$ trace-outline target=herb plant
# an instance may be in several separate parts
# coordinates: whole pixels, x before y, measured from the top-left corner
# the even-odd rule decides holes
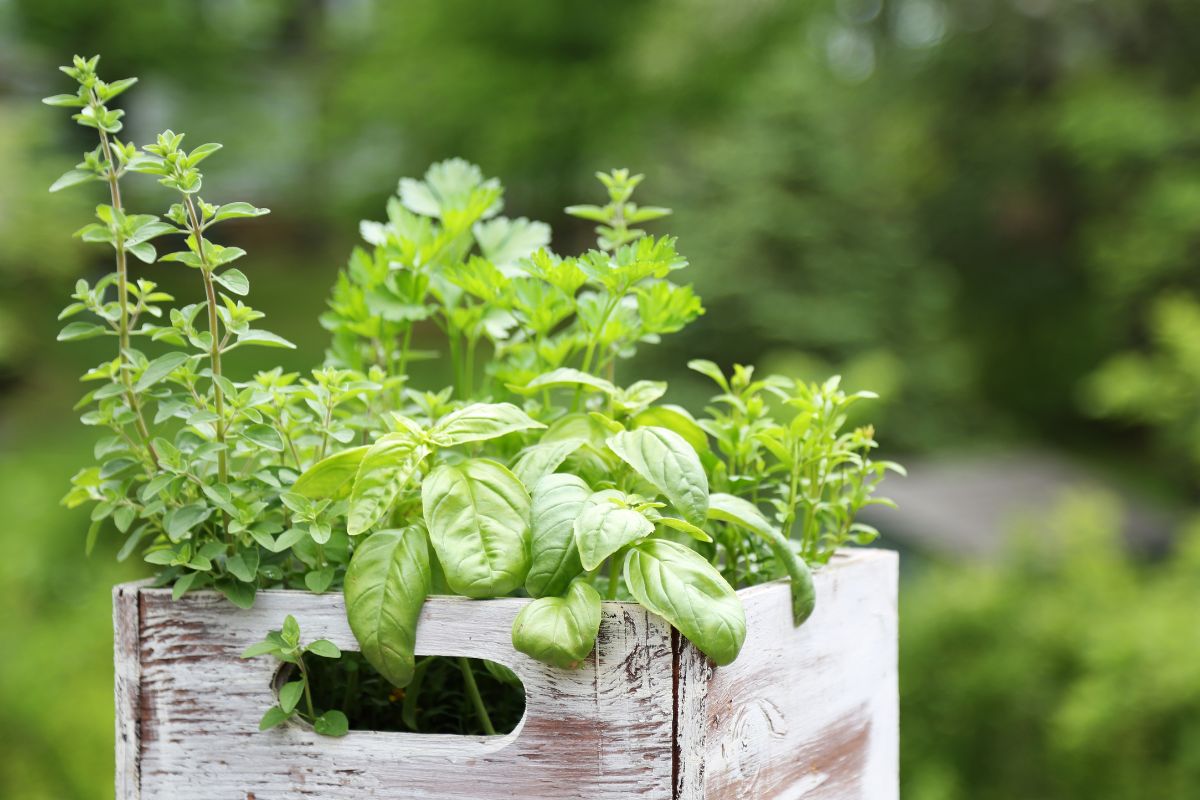
[[[277,689],[278,704],[270,708],[261,720],[260,730],[268,730],[296,716],[306,719],[318,733],[331,736],[341,736],[348,732],[348,720],[343,712],[333,709],[318,714],[313,699],[312,683],[305,660],[306,653],[333,660],[340,658],[342,654],[334,644],[324,639],[314,641],[305,646],[302,642],[299,624],[293,616],[288,614],[281,629],[269,633],[264,640],[251,646],[241,655],[244,659],[268,654],[287,664],[294,665],[298,678],[283,682]]]
[[[74,119],[98,132],[99,145],[51,188],[102,181],[111,199],[77,235],[113,248],[116,271],[92,285],[80,280],[61,340],[111,336],[117,355],[87,373],[83,422],[107,430],[95,451],[98,463],[76,474],[67,505],[93,504],[90,544],[103,529],[125,536],[120,558],[140,549],[175,595],[211,586],[242,607],[252,604],[257,590],[280,586],[345,592],[349,622],[370,666],[397,688],[419,683],[425,661],[414,656],[417,619],[428,595],[452,593],[474,598],[528,595],[511,633],[516,649],[559,668],[577,667],[594,648],[603,598],[635,601],[667,620],[719,665],[735,660],[746,636],[745,617],[736,588],[781,577],[791,580],[796,625],[811,613],[814,599],[809,565],[823,565],[842,544],[870,542],[876,531],[854,520],[893,464],[869,457],[876,446],[871,427],[847,430],[847,408],[868,393],[845,394],[836,379],[811,385],[737,366],[729,376],[708,361],[690,363],[720,389],[702,417],[665,402],[666,382],[620,380],[622,362],[703,314],[700,298],[673,278],[688,265],[672,237],[649,235],[641,226],[671,213],[632,200],[642,177],[621,169],[598,175],[607,196],[605,204],[571,206],[568,214],[596,223],[596,247],[574,257],[552,252],[548,225],[502,215],[503,187],[461,159],[434,164],[422,180],[402,179],[382,221],[361,223],[363,240],[337,278],[322,324],[333,337],[323,365],[304,376],[275,369],[240,379],[223,370],[223,356],[243,346],[291,347],[284,339],[253,326],[263,315],[244,304],[250,280],[232,264],[246,253],[213,240],[214,228],[226,220],[268,213],[246,202],[213,203],[202,200],[200,164],[221,146],[183,147],[183,134],[166,131],[143,148],[119,139],[122,112],[107,107],[134,79],[105,83],[96,74],[97,59],[77,59],[65,69],[79,88],[45,102],[78,109]],[[129,256],[146,264],[173,262],[196,271],[197,302],[180,304],[131,270]],[[120,182],[131,173],[151,174],[173,194],[163,216],[129,213],[121,203]],[[410,368],[433,332],[441,335],[454,384],[432,392],[410,385]],[[294,619],[248,654],[269,652],[297,665],[309,690]],[[321,719],[287,684],[264,724],[296,714]],[[484,728],[491,728],[468,664],[462,673]],[[181,236],[182,247],[160,255],[152,240]],[[487,665],[503,681],[504,667]]]

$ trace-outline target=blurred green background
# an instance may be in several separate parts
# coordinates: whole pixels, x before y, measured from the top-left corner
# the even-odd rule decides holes
[[[282,359],[291,370],[316,365],[326,340],[315,319],[364,218],[377,218],[398,177],[421,174],[430,161],[460,154],[506,182],[508,212],[549,221],[562,251],[586,244],[588,226],[563,219],[563,205],[597,200],[592,171],[622,165],[649,174],[641,199],[677,209],[671,224],[709,311],[694,327],[640,356],[636,371],[671,378],[676,401],[701,402],[682,365],[688,356],[754,363],[805,377],[840,371],[853,388],[872,387],[885,397],[872,410],[886,453],[910,464],[911,478],[886,486],[903,508],[878,519],[888,545],[905,551],[901,639],[904,797],[916,800],[1183,798],[1200,788],[1200,305],[1200,8],[1193,0],[682,0],[596,3],[339,0],[0,0],[0,599],[0,730],[0,797],[63,800],[112,797],[110,584],[139,574],[137,565],[115,565],[111,541],[84,558],[85,517],[57,505],[92,438],[74,419],[75,376],[101,358],[98,348],[55,344],[56,316],[76,276],[104,272],[103,254],[70,239],[101,197],[84,188],[50,196],[45,188],[92,146],[86,134],[37,98],[70,89],[55,67],[75,54],[103,53],[102,76],[142,78],[123,99],[130,137],[141,144],[167,126],[227,147],[207,164],[206,196],[272,207],[271,216],[235,230],[271,328],[302,346]],[[130,192],[130,208],[157,212],[167,199],[147,181]],[[174,287],[173,272],[157,265],[145,272]]]

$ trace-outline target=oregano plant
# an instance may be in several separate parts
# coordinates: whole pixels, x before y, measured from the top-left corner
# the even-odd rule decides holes
[[[746,637],[746,619],[736,589],[781,577],[790,581],[797,626],[813,612],[812,572],[844,545],[869,543],[877,533],[856,519],[894,463],[873,460],[874,430],[848,427],[848,408],[870,393],[844,393],[836,378],[816,385],[695,360],[688,366],[713,380],[719,392],[700,416],[666,401],[666,382],[627,377],[627,359],[704,314],[700,299],[677,276],[688,266],[673,237],[651,235],[642,227],[671,213],[633,200],[642,178],[623,169],[600,174],[604,203],[570,206],[567,214],[595,223],[596,246],[574,256],[553,251],[549,225],[503,214],[503,186],[458,158],[433,165],[422,179],[401,179],[383,220],[361,223],[362,239],[337,279],[321,324],[333,337],[321,365],[304,375],[275,370],[230,375],[223,357],[239,347],[292,347],[257,324],[263,315],[244,303],[251,281],[238,266],[247,253],[220,242],[220,223],[268,213],[248,203],[207,201],[201,166],[221,145],[184,146],[185,135],[168,130],[142,148],[121,138],[121,111],[108,105],[135,80],[104,82],[96,73],[97,59],[76,58],[66,71],[78,88],[45,101],[76,110],[75,121],[98,132],[98,146],[50,188],[103,183],[108,200],[77,236],[112,248],[114,271],[93,284],[79,281],[60,339],[111,338],[114,356],[86,373],[83,423],[103,429],[94,464],[77,473],[65,503],[93,508],[89,546],[106,530],[123,537],[120,559],[139,551],[177,596],[210,586],[245,608],[263,588],[285,587],[345,593],[348,620],[367,662],[393,686],[417,688],[426,662],[414,654],[419,611],[430,594],[530,597],[511,630],[516,649],[557,668],[577,668],[595,646],[603,598],[636,602],[664,618],[719,665],[734,661]],[[122,205],[121,185],[132,175],[153,175],[167,194],[161,215],[133,213]],[[432,336],[454,383],[429,389],[412,385],[411,365],[429,356]],[[194,301],[175,301],[145,276],[169,267],[195,271]],[[303,661],[298,631],[292,619],[250,652]],[[288,683],[264,724],[319,716]],[[485,731],[491,727],[470,666],[463,661],[464,682]],[[516,681],[501,664],[486,668],[500,682]]]

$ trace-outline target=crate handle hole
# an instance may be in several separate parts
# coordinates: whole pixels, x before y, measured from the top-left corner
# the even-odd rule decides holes
[[[488,735],[463,669],[467,667],[492,728],[497,736],[509,734],[521,724],[526,708],[524,688],[516,674],[503,665],[482,659],[441,656],[418,656],[414,678],[407,687],[397,688],[376,671],[359,652],[343,650],[341,658],[331,659],[305,654],[305,667],[310,677],[313,706],[317,714],[335,708],[346,714],[350,730],[430,734]],[[300,678],[298,665],[284,663],[272,674],[271,689],[276,698],[284,685]],[[297,715],[292,722],[310,727],[309,722]],[[307,700],[302,696],[298,707],[307,714]]]

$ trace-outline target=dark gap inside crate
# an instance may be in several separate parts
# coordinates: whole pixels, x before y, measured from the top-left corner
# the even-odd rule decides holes
[[[305,666],[310,675],[313,703],[318,713],[336,708],[347,715],[350,730],[472,735],[487,735],[481,719],[469,694],[459,657],[419,656],[413,681],[405,688],[396,688],[375,670],[359,652],[343,651],[339,659],[330,659],[306,654]],[[513,673],[501,665],[479,659],[466,659],[496,735],[507,734],[516,728],[525,713],[525,696],[523,686]],[[274,678],[275,689],[299,676],[295,665],[284,664]]]

